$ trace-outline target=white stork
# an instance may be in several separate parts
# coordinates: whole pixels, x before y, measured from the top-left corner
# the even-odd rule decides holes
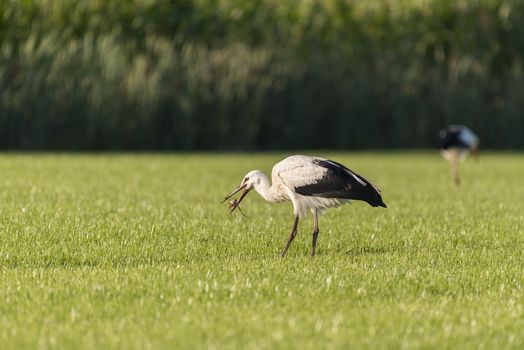
[[[460,179],[458,173],[458,165],[459,161],[464,160],[470,151],[476,156],[478,155],[479,137],[468,128],[462,125],[450,125],[445,130],[441,130],[439,135],[440,137],[440,151],[443,158],[450,162],[451,172],[452,177],[456,185],[460,185]]]
[[[300,155],[293,155],[275,164],[272,170],[272,185],[266,174],[259,170],[253,170],[246,174],[239,187],[225,197],[224,202],[242,190],[240,197],[230,202],[229,210],[234,211],[249,191],[254,189],[268,202],[292,201],[294,209],[294,224],[286,245],[281,254],[283,258],[297,233],[299,218],[305,216],[309,210],[313,215],[312,257],[315,255],[316,243],[319,232],[318,221],[318,214],[328,208],[337,207],[351,199],[364,201],[375,207],[381,206],[387,208],[381,197],[379,189],[366,179],[341,164],[331,160],[316,157]]]

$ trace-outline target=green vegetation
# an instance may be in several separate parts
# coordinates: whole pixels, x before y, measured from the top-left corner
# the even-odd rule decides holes
[[[462,167],[463,186],[454,188],[445,162],[435,153],[319,153],[343,162],[381,186],[388,209],[376,209],[359,202],[329,211],[321,217],[318,256],[310,259],[311,222],[301,221],[299,234],[285,259],[278,258],[292,224],[291,204],[268,205],[257,194],[250,194],[242,205],[249,218],[228,214],[226,205],[218,205],[221,198],[239,183],[246,171],[257,168],[267,171],[283,154],[251,155],[32,155],[2,154],[0,158],[0,343],[3,349],[46,348],[93,349],[268,348],[396,348],[515,349],[524,347],[523,243],[524,209],[522,179],[524,156],[515,154],[483,154],[478,162],[469,159]]]
[[[39,0],[27,1],[1,0],[0,5],[0,148],[33,149],[248,149],[434,147],[438,129],[452,122],[465,123],[480,133],[484,148],[524,148],[523,98],[524,2],[517,0],[420,0],[370,1],[324,0],[259,1],[237,0],[206,1],[122,0]]]

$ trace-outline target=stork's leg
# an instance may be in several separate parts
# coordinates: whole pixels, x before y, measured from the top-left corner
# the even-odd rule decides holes
[[[289,247],[296,235],[298,226],[299,216],[297,215],[294,220],[294,224],[291,232],[286,245],[284,249],[281,254],[281,257],[284,257]]]
[[[460,185],[460,179],[458,173],[458,169],[459,159],[458,155],[454,155],[452,159],[451,160],[451,172],[453,180],[456,185]]]
[[[312,236],[312,249],[311,256],[314,256],[315,254],[317,240],[319,232],[318,221],[318,212],[319,211],[315,210],[313,212],[313,218],[314,226]]]

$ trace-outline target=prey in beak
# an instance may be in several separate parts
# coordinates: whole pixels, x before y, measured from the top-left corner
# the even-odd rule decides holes
[[[234,198],[229,203],[230,214],[237,208],[238,208],[242,215],[246,216],[242,211],[240,207],[239,206],[240,203],[250,190],[248,189],[246,184],[242,184],[236,189],[231,193],[225,197],[223,201],[220,203],[223,203],[232,197],[239,192],[242,191],[239,198],[238,199]]]

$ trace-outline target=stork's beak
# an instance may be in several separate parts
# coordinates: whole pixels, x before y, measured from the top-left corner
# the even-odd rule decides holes
[[[243,199],[247,194],[249,191],[249,189],[247,189],[245,184],[241,185],[236,189],[224,198],[224,200],[220,203],[223,203],[232,197],[237,193],[241,191],[242,191],[239,198],[237,199],[239,200],[235,199],[229,204],[230,213],[232,213],[238,206]]]

